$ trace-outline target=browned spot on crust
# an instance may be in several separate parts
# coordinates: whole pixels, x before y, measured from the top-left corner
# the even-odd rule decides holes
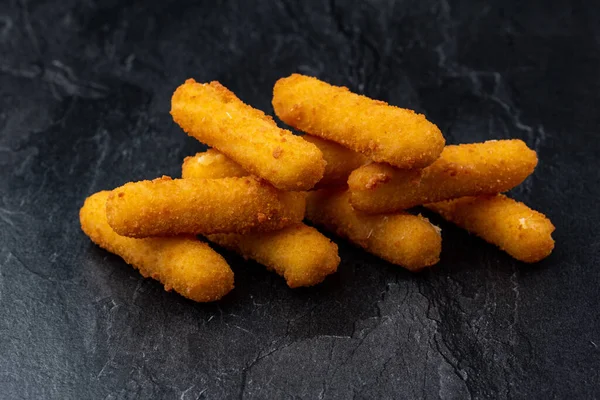
[[[125,196],[125,193],[123,192],[119,192],[118,195],[119,198],[121,198]]]
[[[369,180],[366,184],[365,187],[368,189],[372,189],[376,188],[379,184],[388,182],[391,178],[390,176],[384,173],[378,173],[369,178]]]
[[[282,153],[283,153],[283,148],[282,150],[279,146],[274,149],[272,154],[275,159],[279,159]]]
[[[460,173],[460,174],[467,175],[471,173],[473,169],[471,166],[467,165],[462,165],[455,163],[448,163],[444,168],[444,172],[449,175],[449,176],[454,177]]]
[[[257,221],[261,223],[267,220],[267,216],[263,213],[258,213],[257,218],[259,220]]]

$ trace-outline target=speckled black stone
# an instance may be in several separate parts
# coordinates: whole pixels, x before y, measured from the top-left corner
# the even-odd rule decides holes
[[[600,398],[599,237],[600,161],[600,7],[592,1],[382,1],[189,1],[179,3],[105,0],[63,1],[4,0],[0,2],[0,399],[107,399],[292,398],[499,399]],[[450,144],[497,138],[521,138],[539,153],[540,162],[535,174],[511,194],[549,216],[556,226],[556,250],[547,260],[532,266],[518,263],[492,246],[434,217],[443,230],[444,246],[441,264],[421,274],[410,274],[338,240],[342,261],[338,273],[316,288],[290,291],[280,277],[231,253],[223,252],[236,274],[236,289],[218,304],[201,305],[164,291],[158,283],[144,279],[124,262],[93,245],[79,229],[78,211],[86,195],[130,181],[179,174],[181,159],[204,148],[173,123],[169,114],[171,92],[189,76],[201,81],[219,80],[247,102],[272,114],[271,93],[276,78],[295,72],[309,74],[393,104],[416,109],[438,124]]]

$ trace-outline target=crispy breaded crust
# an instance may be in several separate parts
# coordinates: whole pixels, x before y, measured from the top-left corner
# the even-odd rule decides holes
[[[426,218],[402,212],[384,215],[369,215],[353,209],[349,201],[349,192],[340,190],[321,190],[308,193],[307,202],[307,208],[306,217],[311,221],[342,237],[346,238],[371,253],[393,263],[412,271],[416,271],[438,263],[441,251],[441,237],[439,229],[431,224]]]
[[[468,197],[424,205],[444,218],[448,220],[491,243],[496,245],[516,259],[528,263],[537,262],[550,255],[554,247],[554,241],[551,235],[555,228],[551,221],[544,215],[530,208],[526,205],[501,194],[488,196]]]
[[[314,228],[299,223],[274,232],[246,234],[223,234],[207,235],[208,240],[238,253],[247,258],[257,261],[284,278],[290,288],[312,286],[322,282],[329,275],[335,272],[340,262],[337,245]]]
[[[322,179],[315,185],[315,188],[324,188],[340,186],[346,186],[348,177],[352,171],[368,162],[368,158],[362,154],[349,149],[331,141],[307,134],[303,136],[305,140],[317,146],[321,151],[326,162],[325,172]]]
[[[186,157],[182,165],[182,178],[209,179],[215,179],[231,177],[240,177],[247,176],[250,174],[237,163],[215,149],[210,149],[206,151],[198,153],[193,156]]]
[[[368,213],[382,213],[398,211],[415,206],[459,197],[486,194],[494,194],[508,190],[522,183],[533,171],[537,164],[537,155],[522,140],[500,140],[481,143],[446,146],[440,158],[430,166],[421,170],[399,170],[385,164],[374,163],[363,166],[352,172],[348,180],[352,205],[356,208]]]
[[[105,207],[110,191],[102,191],[88,197],[80,211],[80,218],[81,228],[92,241],[101,247],[121,257],[129,264],[136,268],[145,277],[150,277],[161,282],[167,291],[172,289],[183,296],[192,300],[200,302],[206,302],[218,300],[234,288],[234,275],[226,261],[206,244],[193,237],[156,238],[136,239],[120,236],[110,228],[106,218]]]
[[[238,253],[244,257],[254,260],[264,265],[269,269],[284,277],[289,287],[293,288],[316,285],[324,280],[326,276],[335,272],[340,261],[336,244],[331,241],[315,229],[299,223],[273,232],[266,232],[242,234],[218,234],[206,235],[208,240]],[[224,177],[229,173],[233,174],[242,173],[243,169],[232,160],[214,150],[203,153],[199,153],[195,156],[186,158],[182,167],[182,176],[186,179],[193,179],[198,177],[217,176]]]
[[[348,149],[334,142],[329,141],[309,135],[304,135],[305,140],[317,146],[321,151],[326,162],[325,172],[322,179],[316,185],[317,188],[323,188],[337,186],[345,186],[347,182],[348,177],[353,170],[368,162],[368,159],[363,155]],[[215,149],[210,149],[206,151],[198,153],[194,156],[186,157],[182,166],[182,178],[211,178],[240,177],[250,175],[250,173],[245,170],[237,163]]]
[[[319,149],[287,130],[280,129],[271,118],[260,111],[245,104],[226,88],[217,82],[206,84],[197,83],[193,79],[189,79],[173,93],[171,113],[175,122],[179,124],[186,133],[218,150],[239,164],[247,171],[268,181],[279,189],[297,191],[310,189],[322,178],[325,166],[325,162]]]
[[[289,77],[279,79],[274,86],[272,104],[277,116],[287,124],[312,135],[336,142],[348,148],[361,153],[378,162],[385,162],[401,168],[421,168],[430,164],[438,158],[444,146],[445,141],[438,127],[426,119],[422,114],[418,114],[411,110],[400,108],[350,92],[347,88],[334,86],[315,78],[292,73]]]
[[[167,236],[182,234],[202,234],[276,230],[301,221],[303,217],[305,205],[304,192],[281,192],[265,182],[251,177],[215,179],[172,179],[167,176],[150,181],[131,182],[111,191],[106,204],[106,211],[109,224],[119,234],[132,237]]]

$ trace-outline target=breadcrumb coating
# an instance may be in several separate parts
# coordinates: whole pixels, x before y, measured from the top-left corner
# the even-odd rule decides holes
[[[331,141],[307,134],[303,136],[305,140],[317,146],[323,154],[326,163],[325,172],[322,179],[315,185],[315,188],[324,188],[340,186],[346,186],[348,177],[352,171],[368,162],[368,158],[360,153],[356,152]]]
[[[301,192],[281,192],[267,183],[251,177],[214,179],[172,179],[167,176],[150,181],[131,182],[113,190],[109,196],[106,205],[106,211],[109,224],[119,235],[133,237],[170,236],[181,234],[239,233],[253,230],[266,231],[276,230],[301,221],[305,210],[305,194]]]
[[[105,211],[105,207],[110,191],[102,191],[88,197],[80,211],[80,221],[82,230],[97,245],[123,258],[125,262],[138,269],[142,276],[152,278],[161,282],[167,291],[173,290],[185,297],[198,302],[208,302],[220,299],[234,288],[234,275],[226,261],[206,244],[193,237],[182,236],[166,238],[155,238],[137,239],[121,236],[114,232],[108,224]]]
[[[555,228],[551,221],[543,214],[532,209],[526,205],[502,194],[488,196],[468,197],[424,205],[429,209],[439,214],[445,219],[463,228],[500,248],[516,259],[528,263],[538,262],[550,255],[554,247],[554,241],[551,235]]]
[[[237,163],[215,149],[210,149],[206,151],[198,153],[193,156],[186,157],[182,166],[182,178],[209,179],[215,179],[231,177],[243,177],[250,174]]]
[[[384,213],[393,212],[428,203],[466,196],[493,194],[509,190],[523,182],[534,170],[537,164],[537,155],[522,140],[500,140],[481,143],[454,145],[446,146],[440,158],[428,167],[421,170],[399,170],[385,164],[374,163],[363,166],[352,172],[348,180],[348,184],[351,194],[351,202],[354,207],[368,213]]]
[[[326,166],[321,153],[317,147],[292,133],[277,126],[272,118],[260,111],[245,104],[229,90],[217,82],[206,84],[198,83],[189,78],[184,84],[177,88],[173,95],[171,113],[175,122],[188,134],[218,150],[236,162],[249,172],[266,180],[281,190],[301,191],[311,189],[322,177]]]
[[[361,153],[378,162],[385,162],[400,168],[422,168],[434,162],[442,151],[445,141],[438,127],[426,119],[424,115],[350,92],[347,88],[334,86],[315,78],[298,74],[293,74],[288,77],[279,79],[274,86],[272,105],[277,116],[287,124],[312,135],[336,142],[348,148]]]
[[[257,261],[284,278],[290,288],[312,286],[322,282],[329,275],[335,272],[340,262],[337,245],[314,228],[299,223],[274,232],[243,234],[221,234],[207,235],[208,240],[238,253],[247,258]]]
[[[309,193],[307,199],[307,208],[306,217],[315,224],[349,240],[367,251],[388,261],[412,271],[416,271],[438,263],[441,250],[441,238],[440,229],[430,223],[426,218],[402,212],[392,214],[370,215],[353,209],[349,201],[349,192],[339,190],[320,190]]]
[[[346,185],[348,177],[353,170],[368,162],[367,158],[361,154],[348,149],[336,143],[308,135],[304,135],[305,140],[312,143],[320,149],[326,162],[326,167],[323,177],[316,185],[317,188],[322,188]],[[208,151],[198,153],[194,156],[186,157],[182,166],[182,178],[208,178],[240,177],[251,175],[237,163],[217,150],[213,149],[206,150]]]
[[[337,245],[314,228],[298,223],[277,231],[241,234],[218,234],[206,235],[208,240],[238,253],[244,257],[256,261],[285,278],[289,287],[293,288],[316,285],[324,280],[326,276],[335,272],[340,261]],[[186,179],[191,179],[216,176],[226,177],[228,173],[235,174],[245,172],[240,166],[230,159],[214,150],[197,154],[193,157],[187,157],[182,166],[182,176]]]

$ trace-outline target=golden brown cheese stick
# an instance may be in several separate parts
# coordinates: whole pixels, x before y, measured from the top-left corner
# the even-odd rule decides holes
[[[501,140],[479,143],[447,146],[438,160],[428,167],[421,170],[398,170],[388,165],[374,163],[363,166],[352,172],[348,180],[352,205],[356,208],[369,213],[384,213],[397,211],[428,203],[466,196],[486,194],[494,194],[508,190],[520,184],[532,173],[537,163],[537,155],[522,140]]]
[[[106,211],[109,225],[120,235],[132,237],[169,236],[181,234],[203,234],[275,230],[302,221],[305,207],[305,194],[301,192],[281,192],[265,182],[250,177],[213,179],[172,179],[167,176],[150,181],[131,182],[113,190],[107,200]]]
[[[308,135],[303,136],[308,141],[314,144],[322,151],[325,161],[327,162],[323,178],[317,183],[316,187],[321,188],[335,186],[345,186],[347,182],[348,177],[353,170],[366,163],[369,160],[361,154],[345,148],[339,144]],[[194,156],[186,157],[182,166],[182,177],[207,178],[242,177],[250,174],[234,161],[214,149],[210,149],[205,152],[198,153]]]
[[[430,164],[438,158],[445,144],[442,134],[436,125],[428,121],[424,116],[413,111],[392,106],[382,101],[375,100],[350,92],[347,88],[334,86],[315,78],[296,74],[277,80],[274,87],[272,104],[277,116],[287,124],[312,135],[336,142],[348,148],[361,153],[378,162],[385,162],[400,168],[421,168]]]
[[[300,223],[272,232],[244,234],[220,234],[206,235],[210,241],[238,253],[247,258],[257,261],[284,278],[290,288],[312,286],[321,282],[329,275],[335,272],[340,262],[337,245],[315,229]]]
[[[211,179],[216,179],[232,177],[242,177],[250,175],[247,171],[243,169],[240,165],[215,149],[210,149],[204,152],[200,152],[193,156],[186,157],[182,165],[182,178]]]
[[[544,215],[515,200],[501,194],[488,196],[468,197],[424,205],[429,209],[439,214],[445,219],[461,227],[491,243],[499,247],[516,259],[528,263],[538,262],[548,256],[554,248],[554,241],[551,235],[555,228],[550,220]]]
[[[106,219],[105,207],[110,191],[102,191],[88,197],[80,211],[80,218],[81,228],[90,239],[99,246],[123,258],[125,262],[138,269],[142,276],[152,278],[161,282],[167,291],[173,290],[185,297],[198,302],[208,302],[220,299],[234,288],[234,275],[226,261],[206,244],[193,237],[183,237],[135,239],[121,236],[112,230]]]
[[[286,279],[287,284],[292,288],[315,285],[323,281],[327,275],[335,272],[340,261],[336,244],[331,241],[315,229],[300,223],[272,232],[237,234],[219,234],[205,235],[210,241],[237,252],[246,258],[252,259],[264,265]],[[226,177],[228,173],[234,175],[238,174],[242,175],[246,172],[235,162],[215,150],[210,150],[204,153],[199,153],[195,156],[186,158],[182,167],[182,175],[184,179],[190,179],[212,177]]]
[[[441,237],[439,228],[432,225],[426,218],[402,212],[383,215],[369,215],[353,209],[349,201],[349,192],[340,190],[321,190],[308,193],[307,200],[307,219],[347,239],[363,248],[367,251],[384,259],[412,271],[417,271],[425,267],[433,265],[438,262],[441,250]]]
[[[314,186],[317,188],[324,188],[338,186],[346,186],[348,177],[353,170],[367,163],[369,159],[360,153],[353,151],[334,142],[309,135],[303,135],[305,140],[314,144],[320,149],[326,162],[325,172],[322,179]]]
[[[175,122],[179,124],[186,133],[218,150],[239,164],[247,171],[268,181],[281,190],[300,191],[310,189],[322,178],[325,166],[321,152],[312,144],[286,130],[279,128],[271,118],[260,111],[245,104],[226,88],[217,82],[206,84],[197,83],[193,79],[189,79],[173,93],[171,113]]]

